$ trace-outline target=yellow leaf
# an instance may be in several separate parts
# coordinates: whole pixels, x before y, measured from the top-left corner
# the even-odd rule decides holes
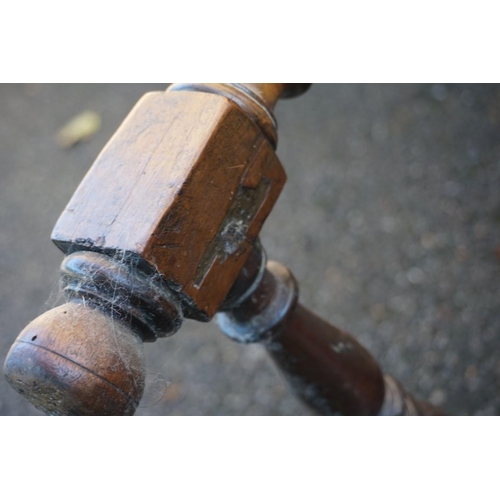
[[[99,114],[91,111],[86,111],[79,114],[73,118],[60,129],[57,135],[57,143],[63,148],[70,148],[79,142],[84,141],[89,139],[98,132],[101,126],[101,119]]]

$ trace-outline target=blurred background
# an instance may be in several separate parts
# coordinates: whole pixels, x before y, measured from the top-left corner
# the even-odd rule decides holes
[[[278,154],[290,178],[261,235],[269,257],[289,265],[300,282],[302,302],[331,322],[355,335],[381,363],[383,369],[399,379],[407,389],[454,414],[489,415],[500,413],[500,191],[500,85],[340,85],[314,85],[303,97],[278,103],[276,114],[279,124]],[[63,256],[49,240],[52,227],[93,160],[143,93],[166,88],[167,84],[0,84],[0,358],[2,365],[10,345],[28,322],[60,301],[58,269]],[[146,345],[148,376],[146,394],[137,415],[306,415],[310,412],[291,396],[281,377],[259,346],[241,346],[224,337],[214,325],[186,321],[176,336]],[[0,377],[0,415],[41,415]],[[87,140],[74,145],[59,130],[86,111]]]

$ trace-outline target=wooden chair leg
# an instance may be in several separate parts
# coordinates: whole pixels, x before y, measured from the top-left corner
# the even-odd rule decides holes
[[[243,343],[258,342],[263,344],[273,361],[282,372],[297,396],[320,415],[441,415],[441,411],[429,404],[418,400],[406,392],[398,382],[389,375],[384,375],[376,361],[366,349],[359,344],[353,336],[331,325],[298,303],[298,286],[290,271],[280,263],[270,261],[258,284],[253,284],[254,291],[235,307],[217,315],[219,326],[226,335],[235,340]]]

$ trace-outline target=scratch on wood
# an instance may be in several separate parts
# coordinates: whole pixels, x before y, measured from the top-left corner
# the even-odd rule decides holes
[[[254,189],[246,187],[240,185],[226,216],[219,227],[217,233],[205,251],[199,263],[194,282],[196,287],[200,286],[215,260],[218,259],[222,262],[237,252],[246,238],[247,232],[267,195],[270,185],[270,181],[266,178],[262,178],[258,186]]]

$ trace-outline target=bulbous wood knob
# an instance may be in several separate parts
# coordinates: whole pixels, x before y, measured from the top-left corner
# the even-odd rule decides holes
[[[145,383],[145,367],[142,340],[125,324],[82,302],[70,302],[47,312],[33,321],[23,330],[10,350],[5,363],[4,372],[9,383],[36,407],[49,415],[133,415],[141,399]]]

